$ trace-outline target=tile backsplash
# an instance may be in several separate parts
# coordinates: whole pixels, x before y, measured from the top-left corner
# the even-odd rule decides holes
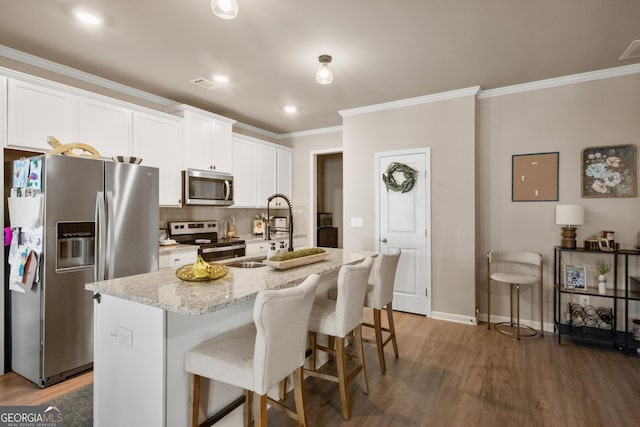
[[[173,221],[219,220],[220,228],[223,231],[225,222],[230,222],[232,214],[236,219],[236,230],[239,236],[252,234],[253,220],[256,219],[256,215],[266,214],[266,208],[260,208],[256,209],[244,208],[212,207],[210,206],[187,206],[180,208],[160,207],[160,228],[167,229],[167,223]],[[298,208],[294,206],[293,210],[294,224],[294,235],[306,234],[308,217],[306,217],[304,208]],[[287,217],[288,213],[287,209],[270,209],[270,215]]]

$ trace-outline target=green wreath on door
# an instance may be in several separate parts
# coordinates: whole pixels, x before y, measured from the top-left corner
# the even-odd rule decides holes
[[[404,164],[396,162],[392,162],[388,167],[385,173],[382,174],[383,181],[386,185],[387,191],[392,190],[390,191],[405,193],[411,191],[415,184],[416,180],[416,176],[418,171]],[[403,172],[404,180],[400,183],[396,182],[394,175],[395,172]]]

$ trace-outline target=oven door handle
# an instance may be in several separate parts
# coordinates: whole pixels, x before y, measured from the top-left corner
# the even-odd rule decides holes
[[[202,254],[203,253],[211,253],[229,251],[229,250],[244,249],[246,248],[246,245],[235,245],[216,247],[209,248],[205,248],[201,249]]]

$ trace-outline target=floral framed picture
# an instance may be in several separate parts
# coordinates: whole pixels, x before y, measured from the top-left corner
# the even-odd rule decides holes
[[[637,186],[636,145],[611,145],[607,146],[585,148],[582,152],[582,198],[637,197]]]
[[[586,266],[565,265],[565,288],[569,289],[586,291],[587,289]]]

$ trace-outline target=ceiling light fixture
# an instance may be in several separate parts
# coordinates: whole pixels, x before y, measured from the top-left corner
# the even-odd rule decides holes
[[[103,18],[97,14],[93,13],[83,10],[75,9],[73,13],[77,19],[85,23],[96,26],[102,24]]]
[[[213,79],[215,82],[224,84],[229,82],[230,80],[230,79],[227,75],[219,74],[214,74],[213,77]]]
[[[211,8],[214,14],[220,18],[229,20],[233,19],[237,16],[238,12],[238,5],[236,0],[211,0]]]
[[[283,108],[286,113],[290,113],[292,114],[297,112],[298,110],[298,108],[296,106],[292,105],[286,105],[288,106],[284,106],[284,108]]]
[[[332,61],[332,57],[329,55],[320,55],[318,59],[321,64],[321,66],[318,70],[316,74],[316,81],[320,84],[324,85],[329,84],[333,81],[333,75],[328,65]]]

